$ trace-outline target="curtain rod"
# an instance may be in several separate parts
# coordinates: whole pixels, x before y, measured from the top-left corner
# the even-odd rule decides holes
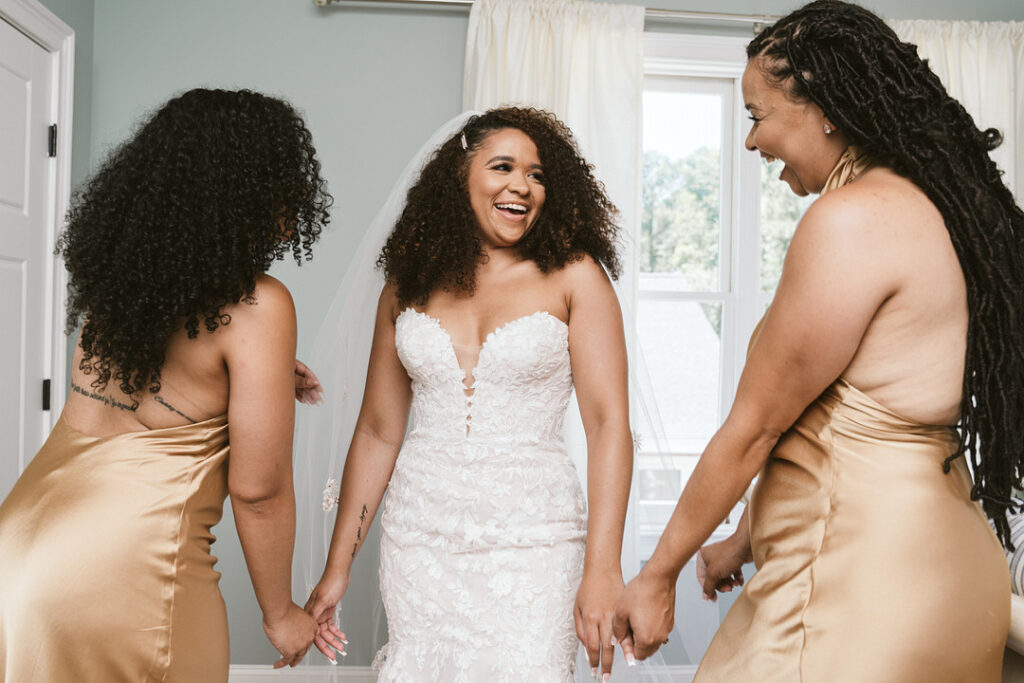
[[[647,19],[674,21],[695,21],[728,22],[760,25],[773,23],[779,18],[768,14],[756,15],[712,12],[697,12],[676,10],[645,8],[645,15]],[[433,5],[463,7],[468,7],[472,5],[474,0],[357,0],[361,4],[394,4]],[[348,0],[314,0],[315,4],[319,6],[341,3]]]

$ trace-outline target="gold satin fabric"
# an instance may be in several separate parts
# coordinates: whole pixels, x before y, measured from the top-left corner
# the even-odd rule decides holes
[[[750,503],[751,545],[758,570],[745,587],[707,650],[695,680],[699,682],[915,683],[999,681],[1010,612],[1009,573],[1005,556],[979,505],[970,500],[971,481],[964,458],[956,459],[949,474],[942,473],[942,462],[957,446],[950,427],[922,425],[896,415],[840,378],[806,411],[778,443],[759,478]]]
[[[1005,555],[979,504],[970,500],[971,479],[964,457],[954,461],[949,475],[942,472],[943,461],[957,449],[956,434],[952,427],[920,424],[892,412],[841,377],[809,406],[778,442],[759,476],[749,506],[750,539],[757,571],[743,589],[709,646],[694,683],[983,683],[999,681],[1010,616],[1010,577]],[[852,146],[841,157],[821,193],[846,185],[870,167],[870,161]]]
[[[851,182],[872,166],[872,161],[864,152],[854,145],[850,145],[843,152],[827,179],[820,195],[824,195],[828,192]]]
[[[220,520],[227,491],[228,431],[226,415],[184,426],[101,437],[88,436],[69,428],[63,416],[0,508],[0,680],[9,683],[125,682],[218,683],[228,680],[229,656],[227,618],[210,547],[215,538],[209,530]]]

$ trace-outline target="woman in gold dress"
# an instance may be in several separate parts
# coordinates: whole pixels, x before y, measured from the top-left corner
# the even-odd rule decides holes
[[[273,261],[289,253],[308,258],[330,205],[307,127],[288,103],[248,91],[191,90],[169,101],[106,161],[75,200],[58,247],[70,274],[69,326],[83,323],[71,374],[71,393],[56,427],[0,507],[0,682],[157,681],[189,683],[227,681],[229,656],[226,612],[210,547],[228,493],[268,639],[282,655],[281,665],[298,663],[314,638],[316,622],[290,599],[295,506],[291,477],[291,447],[294,415],[296,323],[293,303],[285,286],[265,273]]]
[[[876,16],[854,4],[825,0],[809,4],[764,30],[750,44],[741,88],[753,123],[745,145],[765,158],[785,161],[781,177],[796,194],[820,193],[794,233],[776,297],[753,340],[731,413],[706,448],[651,559],[624,591],[617,610],[616,635],[638,659],[658,649],[672,627],[676,576],[757,476],[757,485],[735,536],[700,551],[707,568],[702,590],[710,597],[741,582],[740,565],[752,559],[759,570],[742,591],[702,660],[695,681],[875,682],[998,681],[1009,622],[1009,575],[998,537],[1008,542],[1006,513],[1024,452],[1024,375],[1022,298],[1024,294],[1024,218],[987,153],[1001,141],[997,130],[980,131],[922,60]]]

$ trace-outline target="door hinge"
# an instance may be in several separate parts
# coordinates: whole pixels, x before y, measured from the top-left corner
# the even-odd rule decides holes
[[[44,379],[42,389],[42,409],[48,412],[51,408],[51,379]]]
[[[49,157],[56,157],[57,149],[57,124],[52,124],[49,126],[48,137],[48,151]]]

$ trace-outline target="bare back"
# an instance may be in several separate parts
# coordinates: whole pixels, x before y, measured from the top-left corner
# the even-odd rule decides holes
[[[70,426],[77,431],[94,436],[108,436],[121,433],[167,428],[207,420],[228,412],[229,380],[227,357],[242,339],[237,328],[246,326],[259,304],[259,295],[266,290],[269,279],[264,276],[257,285],[255,306],[243,302],[223,307],[222,312],[232,317],[232,323],[220,326],[213,334],[201,328],[197,338],[189,339],[183,324],[170,338],[161,372],[160,391],[156,393],[146,391],[131,398],[122,392],[113,377],[103,389],[92,386],[95,374],[84,374],[80,366],[83,355],[81,347],[76,347],[71,373],[71,388],[65,410],[65,418]]]
[[[896,285],[891,295],[881,303],[867,327],[854,356],[842,375],[852,384],[898,414],[926,424],[953,424],[959,419],[966,348],[967,319],[966,286],[960,265],[940,213],[917,186],[890,170],[879,167],[843,190],[858,194],[856,200],[876,202],[875,223],[866,233],[868,239],[876,240],[877,260],[862,264],[863,278],[893,278]]]

